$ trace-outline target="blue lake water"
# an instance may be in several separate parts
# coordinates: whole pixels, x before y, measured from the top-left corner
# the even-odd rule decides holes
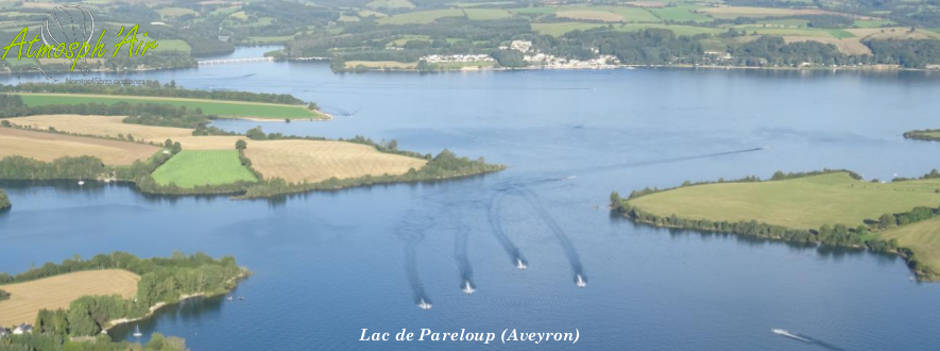
[[[684,180],[696,181],[828,168],[850,168],[871,179],[921,175],[940,166],[940,144],[904,140],[900,134],[911,129],[940,127],[940,76],[923,73],[827,73],[660,70],[479,72],[417,75],[393,73],[333,74],[326,63],[267,63],[210,66],[191,70],[139,73],[120,77],[169,81],[191,88],[288,93],[317,102],[337,119],[326,122],[277,122],[217,121],[216,126],[239,131],[261,124],[265,130],[294,134],[398,140],[400,148],[436,153],[445,147],[460,154],[509,165],[506,172],[434,184],[404,184],[300,195],[281,201],[233,201],[223,197],[151,198],[123,186],[4,185],[15,206],[0,218],[0,271],[17,272],[55,260],[121,250],[144,256],[168,256],[175,250],[234,256],[255,273],[232,294],[246,299],[192,301],[166,310],[139,328],[185,338],[192,350],[480,349],[471,343],[359,343],[360,328],[395,333],[402,328],[447,331],[580,331],[579,349],[698,350],[844,350],[933,349],[940,345],[940,284],[917,284],[901,259],[861,252],[821,250],[729,236],[655,229],[610,216],[606,206],[610,192],[679,185]],[[488,345],[493,349],[563,349],[569,344]],[[773,334],[774,327],[805,335],[810,343]],[[513,247],[529,262],[525,272],[514,267]],[[478,291],[468,297],[460,289],[465,279],[471,279]],[[271,48],[239,49],[237,57],[250,57]],[[428,312],[415,307],[420,296],[434,304]],[[574,286],[577,271],[588,280],[584,290]],[[116,337],[135,340],[127,330],[115,330]]]

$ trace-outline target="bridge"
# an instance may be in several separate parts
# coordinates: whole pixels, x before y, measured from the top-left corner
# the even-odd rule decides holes
[[[206,65],[231,64],[241,63],[264,62],[269,62],[274,61],[274,57],[246,57],[244,58],[215,59],[207,60],[201,60],[197,62],[199,66]]]

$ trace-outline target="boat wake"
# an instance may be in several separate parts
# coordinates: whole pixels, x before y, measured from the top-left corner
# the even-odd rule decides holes
[[[808,344],[821,347],[828,350],[837,351],[845,351],[845,349],[811,337],[806,335],[791,332],[787,330],[774,328],[775,329],[770,329],[772,333],[782,336]]]
[[[421,218],[414,213],[410,213],[406,216],[406,220],[396,231],[396,235],[405,242],[405,264],[406,274],[414,294],[414,299],[417,306],[424,310],[429,310],[431,307],[430,299],[425,292],[424,286],[419,276],[416,257],[416,247],[424,238],[424,229],[429,221],[423,221],[426,223],[417,223],[417,218]]]

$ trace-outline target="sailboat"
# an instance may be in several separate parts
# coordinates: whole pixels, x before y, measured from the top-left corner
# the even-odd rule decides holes
[[[139,325],[136,325],[135,328],[135,333],[134,331],[133,336],[138,338],[143,336],[144,335],[140,332]]]

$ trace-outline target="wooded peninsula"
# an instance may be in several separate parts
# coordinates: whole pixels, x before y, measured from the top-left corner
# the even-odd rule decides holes
[[[0,288],[9,293],[8,299],[0,302],[0,326],[10,325],[20,329],[21,333],[0,337],[0,349],[52,350],[92,349],[97,350],[138,350],[142,346],[126,343],[113,343],[103,332],[116,325],[148,317],[162,307],[190,298],[215,296],[227,293],[251,273],[245,268],[238,266],[233,257],[216,259],[201,253],[188,256],[178,252],[169,258],[142,259],[125,252],[113,252],[84,260],[77,256],[57,264],[51,262],[15,275],[0,272]],[[146,350],[185,350],[185,343],[180,339],[154,335]]]

